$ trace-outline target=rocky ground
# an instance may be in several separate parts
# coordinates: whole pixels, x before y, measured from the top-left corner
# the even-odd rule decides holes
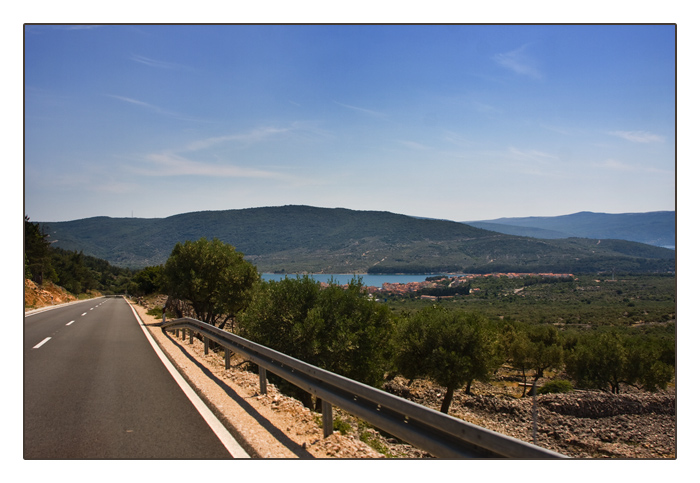
[[[256,456],[278,458],[431,458],[428,454],[378,431],[348,414],[335,409],[336,432],[330,438],[323,439],[320,415],[306,408],[298,401],[283,394],[273,385],[268,385],[268,395],[258,394],[258,375],[246,370],[247,364],[243,361],[234,362],[232,369],[224,370],[222,355],[211,352],[204,357],[202,343],[195,339],[193,345],[162,333],[155,318],[146,315],[147,307],[137,306],[139,312],[154,336],[191,381],[234,427],[243,428],[244,438]],[[629,393],[615,395],[594,391],[576,391],[572,393],[541,395],[537,397],[537,444],[573,458],[602,458],[655,459],[676,457],[676,430],[675,391],[671,390],[655,394],[628,389]],[[473,396],[456,392],[449,414],[477,425],[529,442],[533,442],[533,397],[520,398],[521,388],[506,377],[499,377],[496,383],[486,384],[475,383],[472,388]],[[423,405],[438,410],[445,390],[425,380],[416,380],[409,386],[405,379],[398,377],[385,384],[384,389]]]
[[[45,283],[41,286],[28,279],[25,279],[24,286],[24,302],[25,310],[33,309],[73,301],[78,299],[61,287],[57,286],[50,282]]]
[[[676,432],[675,391],[671,390],[656,394],[644,392],[615,395],[594,391],[577,391],[566,394],[549,394],[537,396],[536,444],[574,458],[676,458]],[[449,414],[477,425],[529,442],[533,442],[533,397],[518,398],[504,392],[494,391],[493,386],[479,385],[473,389],[474,395],[456,394]],[[438,410],[444,390],[426,381],[416,381],[409,387],[405,379],[398,378],[384,386],[386,390],[432,408]]]

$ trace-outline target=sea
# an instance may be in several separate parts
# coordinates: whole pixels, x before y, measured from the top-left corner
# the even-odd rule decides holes
[[[381,287],[383,283],[398,283],[421,282],[425,281],[427,277],[431,277],[438,274],[309,274],[310,277],[317,281],[329,283],[331,279],[337,284],[342,285],[347,284],[355,277],[361,278],[363,286],[368,286]],[[261,278],[266,281],[272,280],[276,281],[284,279],[285,277],[296,278],[297,274],[284,274],[262,273]]]

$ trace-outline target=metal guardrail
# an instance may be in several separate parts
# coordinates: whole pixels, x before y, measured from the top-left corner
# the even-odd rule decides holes
[[[206,354],[210,339],[225,348],[225,367],[230,368],[230,350],[259,366],[261,393],[266,394],[266,371],[270,371],[322,400],[322,418],[325,437],[333,433],[332,406],[336,406],[397,437],[440,458],[482,458],[499,457],[528,459],[565,458],[560,454],[475,425],[309,364],[189,317],[163,322],[162,329],[169,331],[182,331],[182,339],[185,339],[185,328],[189,331],[190,343],[195,331],[203,336]]]

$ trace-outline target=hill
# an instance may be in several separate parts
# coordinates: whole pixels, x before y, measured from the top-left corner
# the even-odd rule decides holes
[[[463,222],[471,226],[506,234],[551,239],[575,237],[598,239],[618,239],[643,243],[656,246],[675,248],[676,241],[675,236],[676,228],[675,211],[658,211],[660,212],[611,214],[604,213],[582,212],[568,215],[549,217],[501,218],[500,219],[469,222]]]
[[[176,242],[215,237],[234,246],[263,272],[402,273],[542,271],[560,272],[621,271],[675,271],[675,253],[671,250],[621,240],[588,240],[584,239],[546,240],[508,235],[450,221],[422,219],[385,212],[319,208],[307,206],[284,206],[234,210],[187,213],[159,219],[143,219],[98,217],[72,221],[41,224],[56,246],[104,259],[117,266],[136,268],[165,263]]]

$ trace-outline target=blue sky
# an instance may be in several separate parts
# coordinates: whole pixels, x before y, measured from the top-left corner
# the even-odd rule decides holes
[[[36,221],[58,221],[98,216],[154,218],[186,212],[294,204],[382,211],[462,221],[514,216],[551,216],[586,211],[618,213],[675,210],[676,30],[674,26],[492,25],[298,26],[125,25],[85,26],[25,25],[24,30],[24,212]]]

